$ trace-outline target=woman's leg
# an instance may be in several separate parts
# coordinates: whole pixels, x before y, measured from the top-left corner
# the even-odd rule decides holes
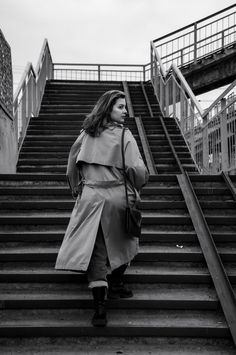
[[[105,326],[107,322],[106,316],[105,301],[107,290],[108,285],[107,281],[108,265],[108,260],[106,247],[103,234],[102,228],[100,223],[93,251],[87,272],[87,276],[89,284],[89,288],[92,289],[92,292],[94,300],[94,304],[95,312],[91,323],[95,326]]]
[[[108,296],[109,299],[128,298],[132,297],[133,296],[133,292],[125,285],[124,284],[124,273],[126,269],[128,266],[128,264],[124,264],[112,271],[109,281]]]

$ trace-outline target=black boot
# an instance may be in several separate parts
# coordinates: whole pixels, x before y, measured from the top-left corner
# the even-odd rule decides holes
[[[100,287],[96,287],[92,288],[92,291],[94,300],[94,304],[95,312],[93,316],[92,321],[93,326],[102,327],[106,326],[107,322],[106,313],[105,303],[106,291],[108,289],[104,286]]]
[[[133,292],[125,285],[123,280],[124,278],[124,273],[127,267],[127,264],[125,264],[114,270],[111,274],[109,282],[108,294],[108,298],[110,299],[129,298],[133,297]]]

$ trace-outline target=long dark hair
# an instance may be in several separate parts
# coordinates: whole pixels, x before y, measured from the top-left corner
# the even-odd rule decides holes
[[[106,92],[99,98],[92,111],[86,117],[83,123],[83,128],[86,133],[94,137],[100,135],[102,131],[108,127],[111,122],[110,114],[114,105],[119,98],[125,98],[124,92],[117,90],[111,90]]]

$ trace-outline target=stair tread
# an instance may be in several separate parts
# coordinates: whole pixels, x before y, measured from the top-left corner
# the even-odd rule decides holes
[[[202,254],[202,251],[199,245],[193,244],[190,245],[185,243],[175,244],[175,245],[168,243],[164,243],[158,244],[158,243],[146,245],[140,245],[139,254],[159,254],[164,255],[162,254],[178,253],[182,254],[187,253],[193,253]],[[52,254],[50,253],[56,254],[58,253],[59,247],[44,245],[41,246],[32,244],[33,245],[21,246],[22,245],[14,246],[1,246],[0,255],[13,254],[28,254],[32,253],[37,254]],[[221,253],[229,253],[236,254],[236,242],[234,243],[227,243],[227,245],[218,245],[217,249]]]
[[[138,309],[134,310],[130,309],[128,314],[126,310],[118,309],[120,310],[109,310],[109,327],[122,327],[126,328],[133,327],[155,327],[162,328],[169,327],[194,328],[198,327],[215,328],[223,328],[228,329],[223,315],[215,311],[198,311],[200,310],[190,312],[185,310],[142,310]],[[90,319],[93,311],[85,309],[67,309],[47,310],[43,309],[37,310],[4,310],[4,312],[0,312],[1,316],[0,321],[0,327],[48,327],[64,327],[68,326],[79,327],[91,327]]]
[[[64,283],[60,284],[52,283],[1,283],[0,298],[6,297],[8,299],[15,299],[16,297],[23,298],[27,297],[29,299],[33,298],[37,299],[41,297],[46,299],[51,297],[54,299],[65,299],[69,298],[87,299],[91,299],[91,293],[85,284],[72,284]],[[204,284],[161,284],[138,284],[132,283],[131,287],[134,293],[132,300],[144,299],[162,300],[167,298],[171,300],[176,299],[180,300],[184,299],[195,300],[201,299],[206,301],[217,300],[216,292],[213,286]],[[234,285],[234,289],[236,290],[236,285]]]
[[[137,355],[152,354],[175,355],[177,347],[179,354],[184,355],[194,354],[197,348],[198,354],[202,353],[206,355],[235,355],[235,348],[231,339],[221,338],[210,339],[209,337],[204,338],[162,337],[151,337],[147,335],[138,337],[119,336],[113,337],[111,343],[110,338],[98,337],[94,336],[88,342],[88,338],[84,336],[76,337],[53,338],[53,342],[47,338],[29,338],[25,339],[13,338],[12,339],[6,338],[2,340],[0,350],[7,355],[15,352],[23,355],[28,354],[43,355],[40,349],[44,349],[47,354],[58,355],[63,355],[67,354],[76,355],[109,355],[114,354]]]
[[[187,262],[178,262],[158,262],[157,263],[149,262],[147,266],[145,262],[141,264],[137,263],[134,264],[127,270],[126,275],[134,275],[139,274],[143,275],[168,274],[173,274],[183,273],[187,275],[200,274],[208,275],[209,273],[205,265],[201,263]],[[0,274],[5,273],[11,274],[12,273],[25,274],[23,273],[44,274],[64,274],[69,276],[69,273],[67,271],[59,270],[54,270],[54,264],[47,262],[32,262],[34,263],[26,262],[8,262],[2,263],[1,261],[1,269]],[[234,271],[234,267],[232,265],[231,269]],[[77,274],[75,271],[71,273]]]

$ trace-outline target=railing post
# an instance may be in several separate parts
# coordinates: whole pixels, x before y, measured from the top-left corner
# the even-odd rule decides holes
[[[208,132],[208,127],[207,123],[208,119],[208,115],[203,121],[202,139],[202,143],[203,157],[203,167],[204,171],[209,172],[209,149]]]
[[[145,70],[145,65],[143,65],[143,82],[147,81],[146,80],[146,76],[144,75],[146,75]]]
[[[176,84],[174,79],[173,77],[172,84],[172,97],[173,113],[173,117],[176,118],[176,100],[177,102],[176,97]]]
[[[222,30],[222,41],[221,39],[222,45],[222,51],[224,48],[224,32],[226,31]]]
[[[102,66],[98,65],[98,81],[100,81],[101,75],[101,67]]]
[[[197,63],[197,23],[194,23],[194,63]]]
[[[221,110],[223,110],[221,114],[220,115],[220,127],[221,147],[221,155],[222,169],[223,171],[227,171],[229,166],[228,144],[227,133],[227,123],[226,104],[226,100],[224,97],[221,101]]]
[[[193,157],[195,157],[195,140],[194,123],[194,105],[192,101],[191,100],[190,117],[190,149]]]
[[[165,101],[165,113],[168,118],[169,115],[169,98],[170,100],[169,95],[169,83],[166,83],[164,89],[165,95],[164,93]]]
[[[182,132],[185,132],[185,114],[184,99],[184,95],[181,87],[180,96],[180,124]]]
[[[177,62],[178,67],[180,65],[182,67],[184,64],[184,60],[183,55],[184,57],[183,53],[183,49],[181,49],[180,52],[180,64],[178,64]]]

